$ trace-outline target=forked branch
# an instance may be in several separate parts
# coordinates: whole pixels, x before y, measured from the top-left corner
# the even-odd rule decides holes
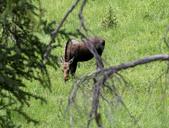
[[[90,124],[90,121],[94,119],[97,121],[97,115],[100,115],[100,113],[98,113],[99,105],[99,101],[101,90],[104,85],[104,84],[110,77],[111,76],[116,73],[121,72],[119,71],[130,69],[128,68],[133,68],[137,66],[153,62],[158,61],[169,61],[169,55],[167,54],[158,54],[156,55],[155,55],[143,58],[133,61],[125,63],[120,64],[116,66],[112,66],[108,68],[101,68],[90,74],[85,76],[78,80],[76,84],[75,84],[73,89],[72,90],[71,94],[69,98],[69,105],[73,104],[75,101],[76,95],[81,85],[83,85],[84,82],[90,79],[96,78],[97,80],[94,86],[93,94],[92,109],[90,115],[90,117],[88,121],[88,128]],[[131,115],[128,109],[126,109],[130,116],[138,126],[139,128],[140,126],[136,123],[138,123],[135,118]],[[121,104],[126,108],[127,108],[123,101],[121,99]],[[97,122],[98,127],[102,127],[102,124],[101,124]],[[101,76],[102,75],[104,76],[100,79],[97,79],[98,76]]]

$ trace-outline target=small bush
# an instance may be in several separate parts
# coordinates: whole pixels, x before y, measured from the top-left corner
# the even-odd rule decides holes
[[[118,22],[117,23],[117,18],[115,13],[111,7],[109,7],[109,8],[106,12],[104,17],[103,18],[101,22],[101,25],[105,28],[112,28],[116,27]]]

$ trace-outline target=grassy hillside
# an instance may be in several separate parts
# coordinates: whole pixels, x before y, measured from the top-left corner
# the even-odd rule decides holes
[[[137,59],[142,57],[160,53],[169,53],[162,39],[167,26],[169,23],[169,4],[168,0],[92,0],[87,3],[84,14],[87,27],[91,29],[94,35],[102,36],[106,41],[106,47],[102,57],[105,62],[106,67]],[[133,115],[137,117],[139,125],[144,128],[167,128],[169,125],[168,121],[169,115],[168,107],[169,103],[167,97],[169,93],[166,84],[168,81],[164,79],[169,77],[165,76],[157,80],[158,77],[166,67],[165,63],[158,62],[160,63],[150,64],[121,72],[131,85],[125,88],[124,83],[118,85],[123,99]],[[47,104],[42,104],[35,100],[32,100],[30,107],[25,107],[25,111],[31,116],[40,120],[40,124],[34,126],[34,124],[26,123],[24,119],[18,115],[14,115],[16,122],[20,122],[24,128],[30,128],[34,127],[41,128],[65,128],[69,127],[69,122],[68,117],[63,117],[67,103],[67,99],[74,80],[71,80],[64,84],[61,68],[58,68],[58,70],[50,69],[50,76],[52,83],[52,92],[39,87],[37,82],[27,83],[33,85],[28,89],[34,93],[42,96],[47,99]],[[104,102],[102,106],[101,111],[105,113],[103,117],[107,128],[134,128],[138,126],[133,123],[132,119],[126,111],[123,106],[119,104],[116,99],[113,108],[114,109],[105,109],[110,106]],[[49,21],[55,20],[59,22],[68,8],[72,4],[72,0],[42,0],[42,6],[46,9],[45,16]],[[90,62],[81,63],[77,70],[77,76],[81,76],[95,70],[95,60],[88,61]],[[75,31],[79,23],[77,15],[78,10],[76,9],[71,15],[63,27],[69,31]],[[80,128],[86,124],[82,114],[77,114],[79,119],[77,127]],[[61,43],[63,47],[55,50],[54,52],[60,56],[63,54],[65,40]],[[111,118],[107,118],[110,112],[112,113]],[[110,19],[110,14],[114,18]],[[112,24],[108,23],[112,20]],[[44,40],[48,40],[47,36]]]

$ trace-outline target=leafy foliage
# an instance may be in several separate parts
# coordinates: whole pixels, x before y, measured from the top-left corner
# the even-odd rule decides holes
[[[27,114],[22,111],[22,105],[29,105],[29,101],[31,98],[35,98],[45,102],[44,99],[31,93],[26,91],[26,86],[23,80],[36,80],[40,82],[42,86],[50,88],[50,80],[48,77],[48,72],[45,65],[43,63],[43,56],[46,46],[46,44],[42,42],[37,35],[35,30],[36,26],[34,25],[38,23],[38,19],[40,13],[38,13],[39,9],[32,0],[7,0],[3,1],[0,1],[0,60],[0,117],[0,127],[14,127],[15,125],[12,120],[11,113],[15,112],[19,113],[29,121],[36,123],[36,121],[30,118]],[[51,64],[54,66],[53,62],[57,59],[56,56],[51,55],[49,59],[52,60],[47,64]],[[43,34],[40,31],[39,34]]]

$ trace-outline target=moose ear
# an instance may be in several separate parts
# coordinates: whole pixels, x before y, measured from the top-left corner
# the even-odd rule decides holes
[[[73,61],[74,59],[74,57],[70,59],[69,61],[70,65]]]

